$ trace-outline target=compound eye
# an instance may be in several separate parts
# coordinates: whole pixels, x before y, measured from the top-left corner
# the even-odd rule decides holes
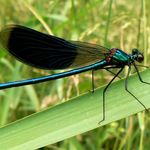
[[[138,54],[137,60],[139,63],[143,62],[144,58],[144,57],[141,53],[139,56]]]

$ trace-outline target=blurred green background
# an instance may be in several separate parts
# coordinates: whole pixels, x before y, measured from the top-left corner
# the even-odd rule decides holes
[[[122,49],[128,53],[130,53],[132,48],[138,48],[143,51],[145,58],[144,65],[150,65],[149,56],[150,50],[149,46],[150,40],[150,16],[149,12],[150,8],[150,1],[146,0],[128,0],[124,1],[102,0],[84,0],[80,1],[74,0],[30,0],[26,1],[20,0],[0,0],[0,29],[9,24],[21,24],[40,31],[71,40],[77,40],[100,44],[109,48],[116,47]],[[87,72],[82,74],[63,79],[39,84],[3,90],[0,91],[0,126],[4,125],[19,119],[46,108],[51,107],[87,91],[91,89],[91,72]],[[150,117],[144,113],[140,113],[140,114],[112,123],[108,125],[83,134],[49,146],[40,149],[59,150],[83,150],[118,149],[141,149],[148,150],[150,146]],[[0,82],[14,81],[16,80],[42,76],[58,72],[36,69],[23,64],[17,61],[1,48],[0,57]],[[101,70],[96,72],[95,77],[95,86],[98,87],[102,85],[107,84],[112,77],[112,75],[105,71]],[[122,75],[124,77],[126,69]]]

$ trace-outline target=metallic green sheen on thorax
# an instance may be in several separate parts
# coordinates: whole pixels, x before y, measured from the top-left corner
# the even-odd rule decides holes
[[[127,64],[132,61],[132,60],[131,56],[127,54],[121,50],[118,49],[113,56],[112,62],[113,61],[117,63],[118,62],[123,64]]]

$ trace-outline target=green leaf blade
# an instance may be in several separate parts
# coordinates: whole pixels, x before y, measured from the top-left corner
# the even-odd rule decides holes
[[[61,104],[54,107],[32,115],[15,122],[0,129],[0,146],[4,149],[10,149],[10,148],[15,150],[20,149],[35,149],[64,140],[65,139],[88,131],[98,127],[129,116],[145,109],[129,94],[125,91],[124,86],[124,79],[116,82],[111,85],[106,93],[106,116],[105,120],[99,126],[98,123],[102,118],[103,114],[102,113],[102,93],[105,87],[101,87],[94,92],[94,94],[90,93],[87,93]],[[150,108],[150,86],[145,84],[140,83],[136,74],[129,78],[129,88],[147,108]],[[146,82],[150,81],[150,70],[147,70],[141,73],[142,77]]]

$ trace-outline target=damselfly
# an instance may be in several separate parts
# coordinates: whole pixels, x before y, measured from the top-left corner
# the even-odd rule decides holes
[[[143,54],[137,49],[133,49],[131,54],[128,54],[121,50],[117,48],[108,49],[102,46],[97,45],[84,42],[64,40],[64,39],[54,36],[45,34],[23,26],[17,25],[12,25],[3,29],[0,33],[0,42],[5,49],[19,60],[27,64],[38,68],[45,69],[53,70],[60,69],[67,69],[71,68],[71,70],[64,72],[41,77],[11,82],[3,83],[0,84],[0,89],[4,89],[14,87],[38,83],[61,78],[81,73],[92,69],[92,91],[94,91],[94,71],[100,69],[105,69],[110,72],[114,74],[114,76],[105,88],[103,92],[103,117],[100,122],[105,120],[105,94],[108,88],[115,78],[119,76],[119,75],[123,70],[126,65],[128,68],[128,72],[125,81],[125,90],[129,93],[146,109],[145,105],[134,95],[128,90],[128,78],[131,71],[131,66],[133,65],[136,71],[140,81],[143,83],[150,84],[150,83],[143,81],[141,77],[137,66],[146,67],[141,65],[136,64],[136,62],[141,63],[143,62],[144,58]],[[116,73],[111,71],[112,68],[117,68],[120,70]]]

